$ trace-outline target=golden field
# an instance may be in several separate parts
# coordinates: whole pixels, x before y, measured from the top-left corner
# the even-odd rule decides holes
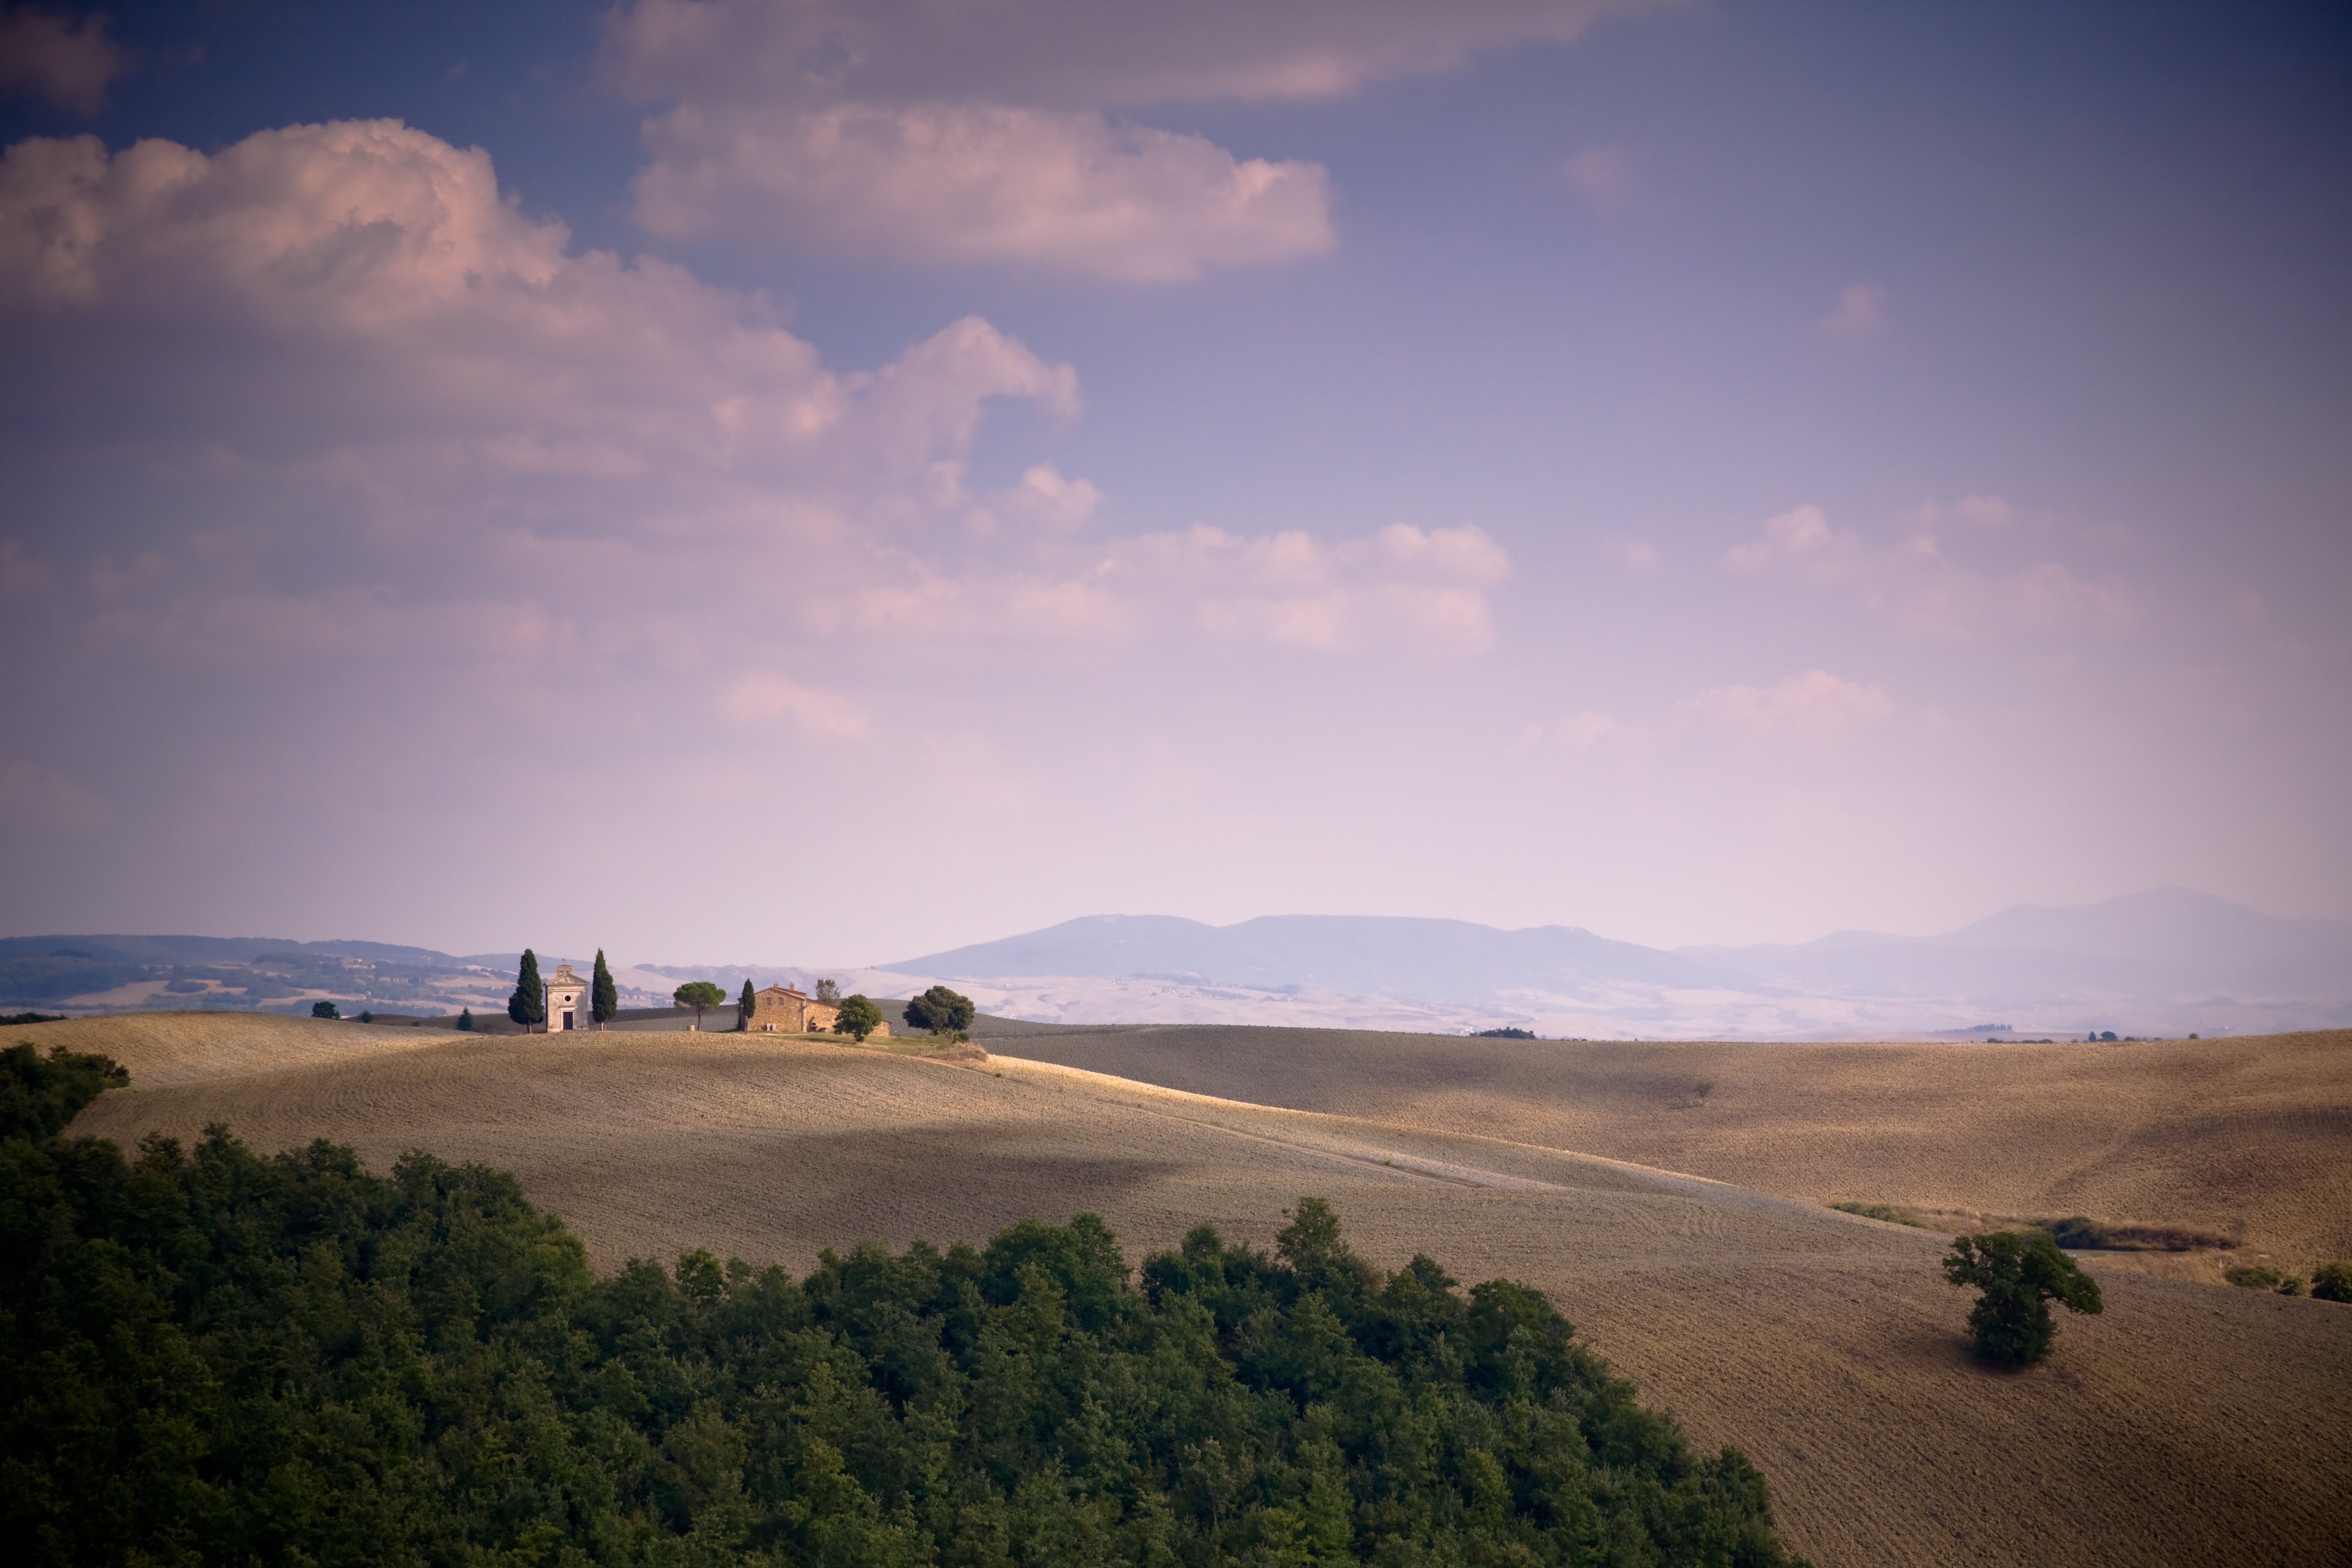
[[[1585,1043],[1305,1030],[1158,1027],[990,1037],[992,1047],[1205,1093],[1439,1131],[1473,1132],[1620,1158],[1817,1202],[1882,1202],[1951,1216],[2067,1216],[2212,1232],[2240,1239],[2240,1254],[2300,1272],[2352,1250],[2352,1031],[2100,1045]],[[2219,1260],[2151,1254],[2137,1259],[2219,1280]]]
[[[163,1015],[26,1026],[10,1037],[106,1051],[134,1074],[83,1113],[72,1131],[125,1141],[224,1121],[263,1150],[325,1137],[353,1144],[379,1169],[410,1147],[514,1169],[535,1201],[566,1217],[602,1265],[695,1247],[805,1268],[824,1246],[982,1239],[1016,1218],[1099,1212],[1137,1258],[1202,1220],[1263,1245],[1303,1193],[1331,1199],[1360,1252],[1391,1268],[1425,1250],[1466,1281],[1506,1273],[1547,1291],[1650,1400],[1675,1408],[1699,1443],[1738,1442],[1768,1473],[1787,1537],[1821,1564],[2305,1563],[2352,1560],[2352,1308],[2098,1268],[2107,1312],[2063,1323],[2056,1356],[2023,1374],[1984,1371],[1965,1354],[1966,1295],[1941,1283],[1938,1235],[1827,1212],[1807,1198],[1844,1197],[2233,1225],[2297,1258],[2340,1233],[2346,1035],[2218,1043],[2204,1073],[2162,1047],[2076,1047],[2073,1063],[2018,1047],[1591,1047],[1265,1030],[1069,1031],[984,1040],[994,1049],[1065,1058],[956,1063],[779,1037],[660,1034],[488,1038],[239,1015]]]

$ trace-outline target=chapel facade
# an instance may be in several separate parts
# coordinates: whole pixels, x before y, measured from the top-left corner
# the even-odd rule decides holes
[[[543,981],[543,991],[545,1026],[549,1033],[584,1027],[590,1016],[586,999],[590,984],[576,975],[568,963],[560,963],[552,977]]]

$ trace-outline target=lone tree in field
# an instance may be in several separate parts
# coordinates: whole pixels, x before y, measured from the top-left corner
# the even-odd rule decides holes
[[[1956,1237],[1943,1265],[1947,1279],[1956,1287],[1976,1286],[1981,1296],[1968,1318],[1978,1352],[1988,1360],[2020,1366],[2037,1363],[2048,1355],[2055,1331],[2048,1303],[2054,1300],[2074,1313],[2097,1314],[2104,1310],[2098,1282],[2083,1273],[2045,1231],[1998,1232]]]
[[[508,1015],[512,1022],[521,1026],[528,1031],[546,1018],[545,994],[534,952],[527,947],[521,954],[517,984],[508,1004]]]
[[[820,978],[816,983],[814,999],[821,1003],[831,1005],[836,1004],[841,1000],[837,984],[833,978]]]
[[[747,977],[743,984],[738,1004],[739,1018],[738,1032],[748,1031],[757,1007],[757,999],[751,980]]]
[[[337,1005],[332,1000],[315,1001],[311,1010],[311,1017],[324,1019],[339,1019],[341,1016]]]
[[[599,948],[595,956],[592,984],[591,1016],[600,1029],[608,1022],[616,1016],[619,1010],[616,986],[608,966],[604,951]]]
[[[462,1010],[456,1026],[457,1030],[472,1033],[476,1028],[476,1024],[468,1007]]]
[[[910,1026],[929,1030],[934,1034],[968,1031],[975,1017],[975,1006],[971,1000],[942,985],[935,985],[908,1003],[903,1010],[904,1020]]]
[[[854,994],[840,1003],[838,1014],[832,1026],[834,1032],[851,1035],[861,1043],[883,1022],[878,1006],[861,994]]]
[[[722,989],[709,981],[692,981],[679,985],[673,993],[674,1003],[680,1007],[693,1007],[696,1016],[695,1027],[698,1032],[703,1010],[721,1005],[726,999]]]

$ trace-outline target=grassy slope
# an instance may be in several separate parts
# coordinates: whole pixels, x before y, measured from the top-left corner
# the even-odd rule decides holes
[[[263,1149],[325,1136],[354,1143],[378,1167],[413,1145],[516,1169],[531,1195],[574,1224],[603,1263],[696,1245],[804,1268],[819,1247],[855,1237],[979,1239],[1016,1217],[1101,1212],[1133,1253],[1170,1242],[1198,1217],[1264,1244],[1298,1194],[1330,1197],[1362,1250],[1387,1265],[1427,1249],[1468,1279],[1507,1272],[1549,1291],[1649,1397],[1677,1407],[1700,1442],[1739,1441],[1771,1477],[1790,1542],[1827,1564],[2327,1560],[2352,1548],[2339,1499],[2352,1493],[2352,1422],[2338,1394],[2352,1352],[2352,1310],[2136,1276],[2107,1275],[2108,1314],[2065,1324],[2054,1362],[2022,1376],[1981,1372],[1962,1352],[1963,1297],[1936,1279],[1937,1237],[1759,1194],[1522,1144],[1225,1102],[1013,1060],[976,1071],[841,1047],[723,1036],[410,1040],[408,1034],[247,1017],[91,1020],[25,1031],[114,1053],[136,1076],[85,1112],[74,1130],[121,1139],[227,1120]],[[1719,1098],[1741,1080],[1717,1072]]]

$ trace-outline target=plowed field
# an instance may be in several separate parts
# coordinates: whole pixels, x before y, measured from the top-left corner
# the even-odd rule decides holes
[[[2181,1227],[2238,1237],[2242,1252],[2297,1271],[2352,1253],[2352,1031],[2120,1045],[1586,1043],[1303,1030],[1164,1027],[991,1037],[991,1047],[1203,1093],[1435,1130],[1480,1133],[1639,1162],[1822,1203],[1848,1200],[1997,1215],[2063,1216]],[[2199,1272],[2218,1279],[2219,1260],[2205,1258]]]
[[[1738,1442],[1767,1470],[1788,1537],[1822,1564],[2309,1563],[2352,1559],[2352,1418],[2343,1397],[2352,1357],[2352,1309],[2105,1270],[2106,1314],[2064,1323],[2054,1359],[2022,1375],[1987,1373],[1964,1354],[1965,1297],[1939,1281],[1940,1237],[1756,1192],[1513,1140],[1566,1123],[1511,1120],[1509,1092],[1402,1078],[1386,1120],[1268,1108],[1003,1058],[976,1068],[773,1037],[579,1035],[490,1039],[243,1016],[180,1016],[32,1026],[8,1037],[105,1050],[133,1068],[134,1084],[93,1104],[73,1131],[129,1141],[152,1129],[185,1137],[219,1120],[264,1150],[331,1137],[382,1167],[410,1147],[515,1169],[534,1200],[567,1217],[603,1264],[697,1247],[805,1268],[818,1249],[860,1238],[979,1240],[1014,1218],[1100,1212],[1137,1258],[1202,1219],[1264,1245],[1300,1194],[1330,1198],[1360,1250],[1388,1267],[1426,1250],[1466,1280],[1507,1273],[1548,1291],[1649,1398],[1676,1409],[1700,1443]],[[1298,1086],[1347,1076],[1345,1049],[1291,1070]],[[1719,1068],[1702,1116],[1757,1089]],[[1866,1153],[1891,1146],[1853,1112],[1843,1145]],[[1825,1172],[1839,1144],[1799,1130]],[[1377,1059],[1355,1068],[1360,1100],[1384,1068]],[[1748,1122],[1744,1143],[1769,1153],[1769,1129]]]

